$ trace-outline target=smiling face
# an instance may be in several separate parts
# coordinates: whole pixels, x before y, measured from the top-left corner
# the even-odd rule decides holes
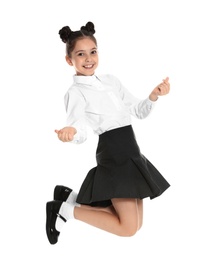
[[[68,54],[66,57],[66,61],[67,61],[69,65],[74,67],[76,71],[76,75],[89,76],[93,75],[98,65],[98,56],[97,47],[93,40],[89,38],[84,38],[77,41],[75,47],[71,53],[69,58]]]

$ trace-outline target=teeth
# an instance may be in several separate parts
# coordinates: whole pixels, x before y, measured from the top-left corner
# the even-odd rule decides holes
[[[94,66],[92,65],[87,65],[83,67],[87,68],[92,68]]]

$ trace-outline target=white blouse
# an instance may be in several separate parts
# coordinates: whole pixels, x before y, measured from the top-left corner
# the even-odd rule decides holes
[[[131,124],[131,115],[136,117],[142,119],[148,116],[154,107],[155,103],[148,98],[144,100],[139,99],[130,94],[128,90],[124,88],[120,81],[112,75],[93,76],[77,76],[73,76],[74,82],[65,95],[64,99],[67,115],[67,126],[72,126],[76,128],[77,132],[72,142],[75,143],[82,143],[87,139],[86,125],[90,126],[93,130],[95,134],[99,135],[109,130],[129,125]]]

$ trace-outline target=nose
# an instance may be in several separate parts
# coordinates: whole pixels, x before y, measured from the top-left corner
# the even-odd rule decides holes
[[[91,57],[91,55],[87,54],[86,57],[86,62],[88,62],[92,60]]]

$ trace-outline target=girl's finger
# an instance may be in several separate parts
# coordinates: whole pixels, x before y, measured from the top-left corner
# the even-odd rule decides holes
[[[169,81],[169,77],[165,77],[167,78],[163,79],[164,82],[168,82]]]
[[[68,135],[68,140],[71,141],[72,141],[73,138],[71,134]]]

